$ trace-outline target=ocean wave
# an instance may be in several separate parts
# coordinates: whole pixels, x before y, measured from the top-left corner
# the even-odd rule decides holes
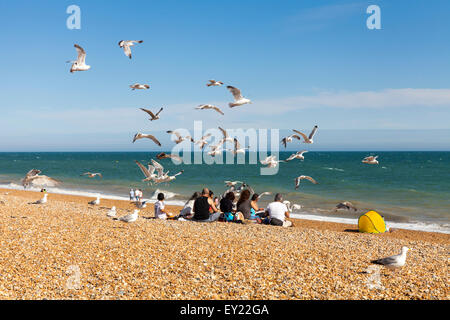
[[[66,195],[83,196],[83,197],[96,198],[99,194],[102,199],[116,200],[129,201],[129,197],[119,196],[111,194],[95,191],[91,191],[72,189],[66,189],[55,187],[46,187],[47,192],[50,193]],[[174,197],[178,195],[178,194],[156,189],[155,191],[150,199],[142,199],[150,202],[148,203],[153,203],[157,201],[156,197],[159,192],[164,192],[166,200]],[[0,184],[0,188],[6,189],[17,190],[24,190],[23,186],[15,183],[10,183],[6,184]],[[185,201],[176,200],[170,201],[164,201],[168,205],[180,206],[184,206]],[[30,187],[25,190],[39,192],[43,188],[37,187]]]
[[[393,222],[386,219],[386,225],[389,229],[394,228],[412,230],[419,231],[432,232],[436,232],[441,233],[450,234],[450,224],[446,224],[430,223],[420,221],[402,222]],[[356,225],[358,224],[358,219],[356,218],[332,217],[330,216],[321,216],[313,214],[307,213],[290,213],[292,218],[318,221],[331,222]]]

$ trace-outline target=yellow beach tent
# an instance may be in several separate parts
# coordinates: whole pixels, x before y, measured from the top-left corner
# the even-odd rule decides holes
[[[374,211],[370,211],[360,216],[358,221],[359,231],[359,232],[368,233],[382,233],[386,232],[386,225],[384,220],[382,216],[376,212]]]

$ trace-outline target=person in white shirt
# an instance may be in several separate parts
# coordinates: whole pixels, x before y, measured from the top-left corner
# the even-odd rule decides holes
[[[130,201],[135,201],[135,192],[132,188],[130,191]]]
[[[267,207],[266,210],[266,214],[268,214],[269,218],[269,224],[277,226],[289,227],[292,226],[292,222],[285,219],[290,217],[289,212],[287,207],[283,202],[282,204],[283,199],[281,194],[277,193],[275,196],[274,202],[270,203]]]
[[[164,198],[164,194],[163,193],[159,193],[157,197],[158,201],[156,202],[154,206],[155,210],[155,218],[158,219],[167,219],[168,217],[170,218],[173,216],[165,210]]]

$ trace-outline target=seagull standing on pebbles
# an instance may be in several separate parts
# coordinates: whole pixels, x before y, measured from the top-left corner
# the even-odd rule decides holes
[[[117,212],[116,211],[116,207],[114,206],[108,211],[107,216],[110,217],[115,217]]]
[[[44,194],[43,198],[33,203],[36,204],[43,204],[47,203],[47,198],[48,194],[46,194],[48,193]]]
[[[143,108],[139,108],[143,111],[150,115],[152,117],[148,120],[152,121],[160,119],[159,115],[163,109],[162,107],[155,115],[152,111],[151,111],[147,109]]]
[[[133,142],[133,143],[137,140],[145,138],[147,138],[153,141],[153,142],[159,146],[161,146],[161,144],[154,136],[150,134],[137,133],[134,135]]]
[[[238,106],[240,106],[246,104],[250,104],[252,103],[251,100],[243,97],[240,90],[239,89],[232,86],[227,86],[227,89],[231,92],[233,96],[235,101],[233,103],[229,103],[229,107],[232,108]]]
[[[88,203],[88,204],[93,205],[99,205],[100,203],[100,196],[98,195],[96,199]]]
[[[318,182],[311,177],[309,176],[302,175],[298,177],[295,180],[295,189],[298,189],[300,185],[301,180],[305,179],[308,180],[314,184],[318,184]]]
[[[285,161],[287,162],[288,161],[292,161],[290,160],[297,159],[304,160],[304,158],[303,154],[309,152],[305,150],[302,151],[300,151],[294,154],[293,154],[286,159]]]
[[[378,159],[377,161],[378,156],[371,156],[364,158],[362,161],[362,163],[369,164],[379,164]]]
[[[209,80],[209,83],[205,84],[209,87],[214,86],[222,86],[224,83],[220,81],[213,80]]]
[[[224,115],[223,111],[219,108],[216,106],[209,104],[202,104],[195,108],[201,110],[211,109],[214,110],[223,115]]]
[[[136,83],[132,85],[130,85],[130,87],[132,90],[141,89],[141,90],[144,89],[148,89],[151,87],[147,84],[142,84]]]
[[[134,40],[130,40],[126,41],[127,40],[122,40],[117,44],[124,49],[124,51],[125,55],[129,57],[130,59],[132,58],[131,49],[130,47],[133,46],[138,43],[142,43],[144,41],[142,40],[138,41]]]
[[[408,251],[408,250],[412,250],[404,245],[400,254],[376,260],[372,260],[371,263],[382,265],[389,269],[392,269],[399,268],[405,265],[406,261],[406,255]]]
[[[132,214],[129,214],[118,219],[121,221],[129,223],[134,222],[137,220],[139,215],[138,216],[139,210],[137,209],[136,208]]]
[[[303,143],[312,144],[314,143],[313,138],[315,134],[318,129],[318,127],[319,126],[315,125],[309,136],[307,136],[303,133],[299,131],[294,129],[293,131],[301,135],[304,139]]]
[[[72,63],[72,65],[70,71],[72,73],[76,71],[86,71],[90,69],[92,67],[90,66],[85,64],[86,54],[85,50],[80,46],[77,44],[74,45],[78,53],[78,56],[76,61],[68,61],[68,63]]]

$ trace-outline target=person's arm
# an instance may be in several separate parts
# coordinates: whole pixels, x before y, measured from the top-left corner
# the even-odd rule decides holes
[[[219,211],[216,207],[213,200],[210,198],[208,198],[208,202],[211,207],[215,213]]]
[[[254,201],[251,201],[251,206],[255,211],[256,212],[260,211],[261,210]]]
[[[285,214],[286,218],[290,218],[290,215],[288,211],[286,211]]]

